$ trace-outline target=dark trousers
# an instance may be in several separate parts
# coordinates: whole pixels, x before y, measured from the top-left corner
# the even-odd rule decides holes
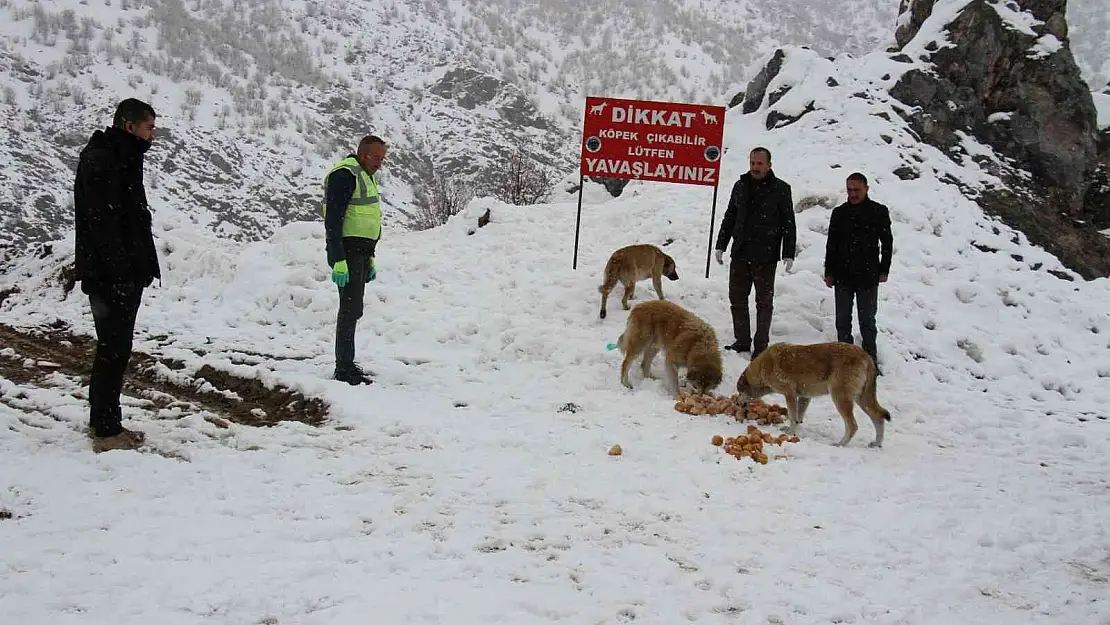
[[[853,300],[855,300],[859,321],[859,327],[862,340],[862,347],[872,358],[877,363],[876,339],[877,331],[875,318],[877,310],[878,285],[863,288],[837,285],[834,289],[835,307],[835,323],[839,342],[853,343],[852,319]]]
[[[772,317],[775,279],[777,262],[767,263],[754,263],[738,257],[733,257],[730,262],[729,277],[729,298],[735,339],[743,347],[751,346],[756,351],[761,351],[768,346]],[[756,325],[754,341],[750,329],[750,319],[748,301],[754,284],[755,291]]]
[[[82,283],[82,289],[89,297],[97,338],[89,386],[90,428],[96,437],[114,436],[122,432],[122,422],[120,402],[124,374],[131,356],[134,330],[143,290],[143,285],[127,282],[101,283]]]
[[[347,284],[338,288],[339,296],[339,309],[337,315],[335,342],[335,351],[336,371],[355,371],[355,351],[354,340],[357,321],[363,316],[365,287],[369,272],[369,264],[374,252],[374,245],[364,243],[352,243],[350,239],[344,238],[344,246],[346,251],[349,276]]]

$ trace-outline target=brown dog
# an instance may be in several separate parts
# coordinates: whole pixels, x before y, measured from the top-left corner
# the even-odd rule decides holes
[[[651,362],[661,348],[665,354],[665,383],[674,397],[679,396],[678,367],[686,367],[686,380],[700,393],[707,393],[717,387],[722,379],[723,365],[715,332],[710,325],[679,305],[663,300],[653,300],[636,305],[628,316],[625,330],[616,343],[624,355],[621,370],[621,382],[625,387],[633,388],[628,376],[630,364],[639,356],[643,355],[641,369],[644,377],[650,377]]]
[[[624,287],[622,302],[624,310],[629,310],[628,299],[634,296],[635,285],[637,281],[651,278],[655,290],[660,300],[665,299],[662,290],[661,277],[665,276],[673,281],[678,279],[674,259],[655,245],[647,244],[635,244],[618,249],[610,256],[605,267],[603,284],[598,289],[602,296],[600,312],[600,318],[604,319],[606,315],[607,298],[618,282],[622,283]]]
[[[890,413],[878,403],[876,395],[876,367],[870,356],[860,347],[849,343],[829,342],[807,345],[773,344],[750,363],[737,381],[736,389],[742,400],[754,400],[774,392],[784,395],[790,421],[789,432],[794,435],[803,418],[811,398],[824,395],[830,396],[845,425],[844,437],[835,445],[841,446],[848,445],[858,428],[853,412],[853,405],[857,403],[872,420],[877,438],[868,446],[881,448],[884,435],[884,421],[891,420]]]

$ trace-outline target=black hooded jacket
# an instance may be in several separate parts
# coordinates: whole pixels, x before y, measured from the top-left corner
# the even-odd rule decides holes
[[[795,258],[796,231],[791,188],[789,184],[775,176],[771,170],[763,179],[757,181],[748,173],[743,174],[734,184],[727,210],[723,217],[715,248],[724,251],[732,239],[732,256],[756,263],[775,263],[782,259]]]
[[[889,274],[892,260],[892,231],[888,208],[868,197],[856,206],[846,202],[832,211],[828,230],[824,268],[825,275],[832,278],[834,285],[865,289],[878,285],[880,276]]]
[[[151,226],[152,221],[145,192],[143,177],[144,155],[151,143],[137,136],[114,127],[95,131],[80,154],[74,185],[76,280],[95,282],[131,282],[147,286],[156,278],[161,277]]]

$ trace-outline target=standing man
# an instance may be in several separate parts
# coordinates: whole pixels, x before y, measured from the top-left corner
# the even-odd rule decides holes
[[[144,156],[154,140],[156,113],[148,103],[130,98],[118,103],[112,127],[94,132],[79,157],[74,184],[75,250],[76,278],[89,298],[97,339],[89,385],[90,427],[94,451],[137,448],[144,442],[144,433],[123,428],[120,400],[124,374],[131,355],[136,318],[144,288],[161,276],[152,233],[152,219],[145,192],[143,176]]]
[[[387,153],[387,146],[381,138],[370,134],[360,141],[356,153],[348,155],[329,170],[324,179],[325,201],[322,208],[325,220],[327,262],[331,268],[331,277],[339,289],[339,304],[336,325],[334,379],[353,385],[370,384],[374,381],[355,363],[354,335],[357,321],[362,316],[365,285],[376,278],[374,259],[376,246],[381,234],[381,207],[377,179],[373,176],[379,169]]]
[[[749,154],[749,172],[741,176],[734,185],[728,207],[723,217],[715,248],[717,264],[723,264],[722,256],[731,238],[732,246],[729,274],[729,296],[735,339],[734,343],[724,348],[744,353],[753,347],[748,301],[754,283],[756,308],[756,327],[752,360],[768,346],[772,318],[775,276],[778,260],[783,259],[787,273],[791,270],[795,253],[796,230],[790,184],[776,177],[771,168],[771,154],[765,147],[756,147]]]
[[[892,258],[892,234],[888,207],[868,198],[868,185],[866,177],[862,173],[856,172],[849,175],[846,181],[847,202],[835,208],[831,214],[828,232],[824,270],[825,285],[834,289],[836,331],[840,342],[853,343],[852,322],[853,298],[856,302],[863,348],[877,365],[876,336],[876,320],[878,285],[887,281]]]

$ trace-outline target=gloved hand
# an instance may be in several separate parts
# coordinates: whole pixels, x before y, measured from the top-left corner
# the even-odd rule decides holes
[[[332,281],[340,287],[344,287],[348,283],[349,277],[349,272],[346,260],[343,260],[333,264],[331,277]]]
[[[719,264],[723,264],[723,250],[717,249],[714,252],[715,261]]]
[[[372,256],[369,260],[369,269],[366,278],[365,282],[368,283],[374,281],[376,277],[376,270],[375,261]]]
[[[793,262],[793,258],[787,258],[783,260],[784,264],[785,270],[789,274],[792,270]]]

